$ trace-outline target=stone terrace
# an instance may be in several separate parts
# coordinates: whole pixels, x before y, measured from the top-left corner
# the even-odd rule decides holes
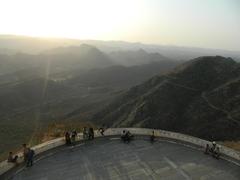
[[[49,156],[43,156],[30,168],[24,169],[16,174],[11,180],[34,180],[38,179],[43,180],[65,180],[70,179],[75,180],[86,179],[91,180],[126,179],[137,180],[160,179],[179,180],[183,179],[220,180],[240,180],[240,167],[225,160],[217,160],[208,155],[206,155],[200,151],[183,145],[163,140],[159,140],[153,144],[148,141],[139,138],[127,144],[125,144],[116,138],[110,137],[100,138],[91,141],[81,142],[74,147],[58,147],[55,151],[49,152]]]

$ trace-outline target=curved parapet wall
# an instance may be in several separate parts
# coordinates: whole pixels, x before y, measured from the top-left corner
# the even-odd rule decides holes
[[[119,136],[123,130],[129,130],[132,134],[142,136],[147,136],[151,135],[152,131],[154,131],[155,136],[159,138],[163,138],[174,141],[177,141],[181,143],[201,148],[205,148],[206,144],[210,144],[211,142],[198,138],[178,133],[168,131],[152,129],[142,128],[110,128],[105,131],[105,136]],[[41,155],[42,153],[54,148],[62,146],[66,143],[65,142],[64,138],[58,138],[38,145],[31,148],[35,151],[36,155]],[[225,159],[228,160],[232,161],[238,164],[240,161],[240,152],[238,152],[224,146],[221,146],[220,151]],[[13,169],[14,165],[14,164],[4,161],[0,163],[0,176]],[[18,153],[19,159],[19,163],[23,162],[23,159],[22,154]],[[82,132],[78,134],[78,139],[76,140],[80,141],[83,140],[82,136]],[[95,137],[102,137],[98,131],[95,131]]]
[[[198,138],[191,136],[179,133],[177,133],[169,131],[153,129],[141,128],[111,128],[113,129],[108,129],[108,131],[106,131],[105,135],[120,135],[123,130],[126,129],[130,131],[132,133],[138,135],[144,135],[148,136],[154,131],[155,136],[161,138],[166,138],[170,140],[173,140],[178,141],[183,143],[187,143],[187,144],[196,146],[200,148],[205,148],[207,144],[211,144],[211,142],[209,141]],[[220,151],[222,155],[226,156],[226,158],[231,158],[231,160],[238,162],[240,162],[240,152],[236,151],[232,149],[221,145],[220,150]]]

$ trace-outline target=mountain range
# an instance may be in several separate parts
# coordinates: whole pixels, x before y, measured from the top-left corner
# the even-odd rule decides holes
[[[212,49],[192,47],[185,47],[169,45],[161,45],[145,44],[138,42],[133,43],[129,42],[119,41],[111,41],[89,40],[84,40],[61,38],[42,38],[22,36],[6,35],[0,35],[0,54],[4,54],[4,53],[8,54],[23,53],[38,54],[42,52],[62,46],[63,47],[74,46],[78,46],[82,44],[86,44],[94,46],[105,53],[110,54],[113,52],[124,51],[138,51],[140,48],[148,52],[159,53],[166,57],[176,60],[188,60],[192,58],[196,58],[200,56],[210,56],[219,55],[227,57],[231,57],[240,62],[240,51],[234,51],[218,49]]]
[[[63,39],[52,39],[52,40],[32,38],[7,36],[0,36],[0,118],[0,155],[18,147],[24,142],[35,142],[39,132],[45,132],[50,123],[63,122],[67,124],[77,122],[89,122],[97,126],[105,125],[113,127],[142,127],[157,128],[184,133],[211,140],[239,140],[240,102],[239,96],[240,92],[240,66],[237,60],[239,56],[238,52],[226,51],[217,51],[175,47],[168,48],[164,46],[150,45],[113,41],[108,42],[102,41],[86,41]],[[220,56],[202,56],[188,61],[188,57],[196,57],[201,54],[208,55],[219,54],[232,56],[228,58]]]
[[[211,140],[239,139],[240,135],[240,85],[240,66],[232,59],[219,56],[212,56],[210,57],[202,57],[191,60],[179,66],[172,71],[163,75],[158,75],[150,79],[144,83],[134,87],[123,93],[108,106],[95,115],[92,120],[99,124],[106,124],[113,127],[144,127],[168,130],[187,134]]]

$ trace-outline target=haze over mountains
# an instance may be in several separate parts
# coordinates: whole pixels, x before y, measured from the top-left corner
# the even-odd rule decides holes
[[[108,124],[115,127],[142,127],[157,128],[180,132],[207,139],[215,140],[234,139],[239,139],[240,135],[240,101],[239,97],[240,91],[240,65],[230,58],[217,56],[213,57],[203,57],[194,59],[179,66],[173,71],[167,74],[155,76],[146,82],[140,85],[134,87],[124,93],[117,99],[93,118],[98,120],[102,123]]]
[[[88,44],[96,47],[100,50],[106,53],[110,53],[116,51],[138,51],[140,48],[148,52],[160,53],[162,55],[172,59],[179,60],[179,59],[186,60],[199,57],[200,56],[210,56],[219,55],[233,58],[240,61],[240,51],[233,51],[217,49],[210,49],[191,47],[183,47],[167,45],[155,45],[138,43],[132,43],[121,41],[109,41],[87,40],[80,40],[72,39],[56,38],[52,39],[31,37],[22,36],[4,35],[0,35],[0,53],[7,53],[12,54],[18,52],[24,53],[37,54],[50,49],[57,48],[62,46],[66,47],[67,46],[78,46],[81,44]]]
[[[138,43],[94,41],[86,41],[63,39],[48,39],[7,36],[0,36],[0,119],[0,154],[17,147],[24,142],[33,141],[37,132],[44,131],[49,124],[61,121],[67,122],[84,122],[88,121],[97,125],[105,124],[116,127],[122,127],[129,126],[158,128],[181,132],[208,139],[223,140],[239,139],[240,106],[239,89],[240,70],[239,65],[236,61],[240,53],[229,51],[174,47],[151,45],[146,45]],[[230,56],[231,58],[216,56],[216,54]],[[195,58],[189,61],[190,56]],[[204,57],[197,57],[204,54]],[[215,56],[205,56],[210,54]]]

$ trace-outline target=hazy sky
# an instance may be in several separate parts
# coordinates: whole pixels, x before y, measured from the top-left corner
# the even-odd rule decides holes
[[[36,36],[59,37],[65,37],[83,39],[118,40],[158,44],[165,44],[185,46],[192,46],[210,48],[217,48],[235,50],[240,50],[240,0],[0,0],[0,34],[15,34]]]

